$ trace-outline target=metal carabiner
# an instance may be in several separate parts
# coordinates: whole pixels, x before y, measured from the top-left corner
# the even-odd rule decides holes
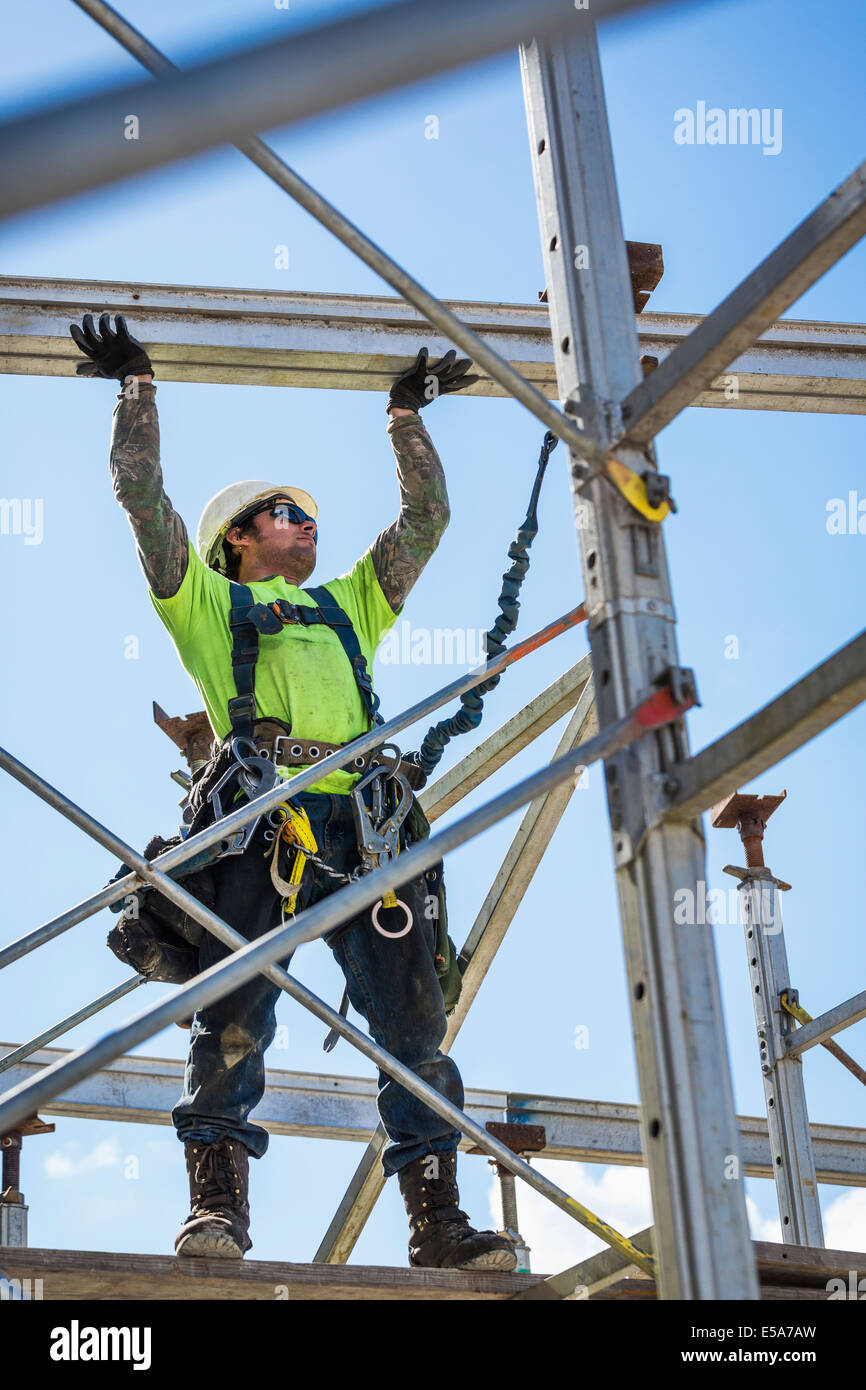
[[[279,779],[275,765],[271,760],[260,755],[253,741],[243,736],[236,736],[231,739],[230,747],[234,760],[208,794],[208,800],[212,801],[215,822],[221,820],[234,809],[234,805],[223,809],[220,792],[235,779],[250,802],[272,790]],[[224,841],[225,846],[221,856],[243,853],[254,835],[261,819],[261,813],[233,835],[232,839]],[[241,750],[244,745],[253,751],[245,756]]]
[[[235,736],[230,743],[232,755],[242,768],[238,775],[240,785],[250,800],[268,792],[276,785],[278,778],[276,766],[271,759],[260,754],[253,740],[243,736]],[[253,752],[245,757],[240,750],[241,745],[247,745]]]
[[[392,762],[386,758],[384,766],[375,766],[356,783],[351,792],[353,813],[362,863],[359,867],[359,874],[368,873],[397,857],[400,847],[400,829],[412,805],[412,791],[407,780],[398,770],[401,760],[400,750],[393,745],[384,745],[395,750],[396,757]],[[413,924],[413,915],[409,907],[393,893],[388,893],[373,907],[372,922],[377,933],[388,939],[398,939],[408,934]],[[387,931],[379,922],[379,911],[386,907],[401,907],[405,915],[405,925],[397,932]],[[394,810],[388,813],[386,787],[392,781],[395,787]],[[362,793],[370,787],[372,806],[368,808]]]

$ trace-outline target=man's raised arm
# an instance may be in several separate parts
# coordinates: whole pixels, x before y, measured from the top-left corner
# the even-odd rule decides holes
[[[152,365],[142,344],[129,334],[123,315],[116,315],[114,330],[108,314],[101,315],[97,329],[90,314],[83,317],[82,326],[70,325],[71,336],[87,360],[77,365],[78,376],[96,376],[125,383],[114,411],[110,458],[110,466],[116,498],[126,511],[136,540],[139,562],[153,593],[159,598],[169,598],[178,592],[188,564],[188,537],[185,525],[164,491],[159,452],[159,430]]]
[[[398,612],[426,564],[434,552],[449,522],[450,512],[444,474],[439,457],[419,414],[401,410],[387,425],[397,465],[397,476],[400,493],[400,511],[397,519],[378,536],[371,547],[374,566],[379,583],[392,610]]]
[[[169,598],[178,592],[188,564],[188,534],[183,520],[164,491],[159,448],[159,429],[154,384],[139,380],[128,398],[122,390],[114,411],[109,464],[116,498],[126,511],[135,537],[139,561],[151,589],[158,598]]]
[[[456,354],[452,349],[434,368],[428,364],[426,348],[422,348],[412,368],[395,381],[390,391],[387,409],[391,417],[388,429],[396,460],[401,503],[398,519],[377,537],[370,549],[378,581],[393,612],[399,611],[426,564],[434,552],[450,520],[450,510],[443,468],[437,452],[418,412],[438,396],[456,391],[479,380],[465,375],[470,363],[468,358],[455,362]]]

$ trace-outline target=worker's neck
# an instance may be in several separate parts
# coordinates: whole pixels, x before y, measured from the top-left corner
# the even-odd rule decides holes
[[[291,585],[300,587],[309,576],[310,571],[304,573],[291,566],[276,567],[265,562],[247,566],[243,565],[239,566],[237,582],[244,584],[270,579],[281,576]]]

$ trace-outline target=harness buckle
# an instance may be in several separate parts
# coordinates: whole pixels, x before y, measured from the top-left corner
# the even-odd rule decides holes
[[[231,722],[234,728],[237,717],[254,719],[257,708],[254,694],[250,693],[236,696],[228,700],[227,705]]]
[[[301,625],[306,626],[325,623],[325,619],[319,606],[299,605],[295,607],[297,616],[294,620]]]

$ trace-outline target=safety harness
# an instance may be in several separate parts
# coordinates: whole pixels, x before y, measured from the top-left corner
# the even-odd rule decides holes
[[[233,640],[231,661],[237,694],[227,702],[233,736],[252,740],[257,711],[255,695],[255,670],[259,652],[259,634],[274,635],[287,625],[297,624],[307,627],[323,623],[335,632],[350,663],[362,703],[372,727],[385,722],[379,711],[379,698],[373,690],[371,677],[352,621],[324,586],[301,590],[314,601],[315,606],[293,604],[283,599],[269,603],[257,602],[248,586],[230,580],[230,601],[229,625]]]

